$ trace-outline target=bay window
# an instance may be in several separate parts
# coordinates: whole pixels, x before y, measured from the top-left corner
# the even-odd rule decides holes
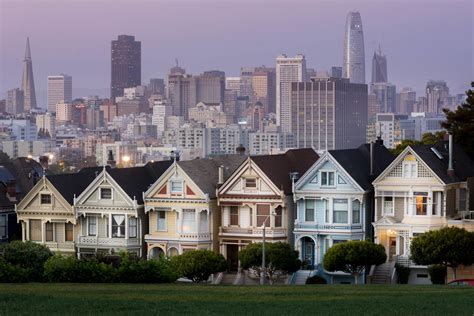
[[[269,227],[269,220],[265,221],[267,218],[270,214],[270,205],[258,204],[257,207],[257,227],[259,227],[263,226],[264,222],[265,222],[265,227]]]
[[[414,201],[415,205],[414,206],[416,214],[417,215],[427,215],[427,210],[428,198],[427,193],[416,193],[414,197]]]
[[[137,238],[138,224],[137,218],[133,217],[130,217],[129,220],[129,238]]]
[[[166,211],[157,211],[157,230],[160,231],[166,231]]]
[[[193,209],[185,209],[184,211],[183,209],[182,227],[182,231],[188,233],[192,232],[196,232],[196,219],[195,210]]]
[[[112,237],[117,238],[124,238],[125,236],[125,215],[112,215]]]
[[[359,200],[353,200],[352,203],[352,222],[355,224],[360,224],[361,222],[360,216],[361,204]]]
[[[392,196],[387,196],[383,197],[383,214],[386,215],[393,215],[394,213],[394,200]]]
[[[333,204],[333,222],[336,223],[348,223],[348,200],[346,199],[334,199]]]
[[[314,222],[315,220],[315,202],[314,200],[308,199],[309,200],[305,200],[305,221],[308,222]]]
[[[233,226],[238,226],[239,224],[239,207],[237,206],[230,206],[230,225]]]
[[[96,236],[97,234],[97,217],[93,216],[89,216],[91,217],[87,217],[88,223],[88,235],[91,236]]]

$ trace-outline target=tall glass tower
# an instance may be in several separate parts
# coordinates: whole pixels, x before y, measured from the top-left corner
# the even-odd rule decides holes
[[[351,83],[360,83],[365,84],[365,64],[364,41],[362,23],[361,17],[359,12],[349,12],[347,16],[346,22],[344,43],[343,66],[343,75],[345,78],[349,78]]]
[[[32,60],[31,56],[29,38],[27,38],[25,54],[25,57],[23,61],[23,65],[22,88],[24,95],[24,111],[27,112],[37,107],[35,90],[33,72]]]

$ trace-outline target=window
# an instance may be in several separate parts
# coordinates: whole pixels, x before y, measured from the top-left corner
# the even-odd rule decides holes
[[[282,227],[282,208],[283,207],[279,206],[275,209],[275,227]]]
[[[409,178],[416,178],[417,176],[417,165],[416,161],[412,161],[408,162],[404,162],[403,165],[403,173],[404,177]]]
[[[394,212],[393,197],[391,197],[385,196],[387,197],[383,197],[383,214],[388,215],[393,215]]]
[[[209,232],[208,215],[206,211],[201,211],[199,215],[200,225],[200,232]]]
[[[348,203],[347,199],[334,199],[333,206],[333,222],[336,223],[348,223]]]
[[[129,238],[137,238],[137,230],[138,232],[137,225],[137,218],[131,217],[129,219]]]
[[[327,200],[322,200],[323,204],[324,202],[325,216],[325,221],[326,223],[330,223],[330,217],[329,204]]]
[[[353,201],[352,202],[352,221],[354,224],[358,224],[361,222],[360,215],[361,204],[359,200],[355,200]]]
[[[310,199],[305,201],[305,221],[308,222],[314,222],[315,220],[315,213],[314,215],[315,207],[315,201]]]
[[[195,210],[193,209],[186,209],[188,210],[183,210],[182,227],[182,231],[187,233],[192,232],[196,232],[196,217]]]
[[[164,211],[158,211],[157,214],[157,230],[160,231],[166,231],[166,212]]]
[[[89,217],[88,218],[88,235],[91,236],[96,236],[97,234],[97,217],[93,216]]]
[[[47,241],[53,241],[53,230],[54,226],[53,223],[48,222],[45,224],[46,240]]]
[[[238,206],[231,206],[230,209],[230,225],[233,226],[237,226],[239,225],[238,210]]]
[[[110,188],[101,188],[100,191],[100,198],[103,199],[112,199],[112,189]]]
[[[112,215],[112,237],[119,238],[124,238],[125,236],[125,215]]]
[[[321,172],[321,185],[324,186],[334,186],[334,172],[323,171],[325,172]]]
[[[181,181],[171,181],[171,193],[182,193],[183,191],[183,182]]]
[[[269,220],[267,219],[270,214],[270,205],[258,204],[257,207],[257,227],[262,227],[265,221],[265,227],[269,227]]]
[[[437,206],[439,198],[438,198],[440,193],[438,192],[433,192],[432,205],[431,210],[431,214],[433,215],[437,215]]]
[[[415,205],[416,215],[427,215],[427,203],[428,197],[420,194],[421,195],[415,195],[414,200],[415,201]]]
[[[66,223],[65,226],[65,241],[73,241],[73,224],[71,223]]]
[[[4,239],[7,238],[7,215],[0,215],[0,239]]]
[[[459,212],[466,211],[467,194],[467,190],[463,188],[462,188],[460,189],[459,190]]]
[[[49,194],[41,194],[40,197],[41,204],[51,204],[51,195]]]
[[[33,241],[42,241],[42,227],[41,220],[30,220],[30,240]]]
[[[245,188],[256,189],[257,187],[256,178],[246,178],[245,181]]]

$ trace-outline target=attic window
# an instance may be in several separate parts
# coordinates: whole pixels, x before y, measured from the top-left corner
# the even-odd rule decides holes
[[[49,194],[41,194],[40,197],[41,204],[51,204],[51,195]]]
[[[246,178],[245,181],[245,188],[249,188],[254,189],[257,187],[256,180],[256,178]]]
[[[112,189],[110,188],[101,188],[100,191],[100,198],[103,199],[112,199]]]
[[[181,181],[171,181],[171,193],[182,193],[183,191],[183,182]]]

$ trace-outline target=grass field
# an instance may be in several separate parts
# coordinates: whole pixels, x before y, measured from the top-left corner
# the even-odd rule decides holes
[[[196,285],[188,284],[166,285],[94,284],[36,284],[0,284],[0,315],[37,314],[111,314],[115,315],[148,313],[165,315],[176,314],[201,315],[244,314],[251,315],[312,315],[316,314],[349,315],[474,315],[474,288],[446,286],[409,286],[405,285],[389,286],[314,285],[308,286],[269,286],[261,287]]]

